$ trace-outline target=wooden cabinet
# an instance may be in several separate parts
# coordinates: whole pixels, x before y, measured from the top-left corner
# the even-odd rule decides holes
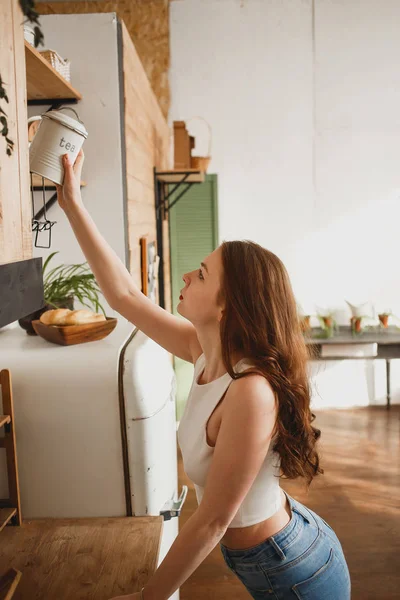
[[[0,5],[0,38],[1,42],[0,73],[6,85],[6,91],[9,98],[9,104],[1,100],[1,106],[7,114],[9,130],[9,136],[14,142],[14,152],[10,158],[6,153],[6,145],[5,138],[0,137],[0,264],[32,258],[31,207],[29,188],[28,147],[27,128],[27,104],[25,55],[23,29],[22,23],[24,19],[18,0],[1,0]]]

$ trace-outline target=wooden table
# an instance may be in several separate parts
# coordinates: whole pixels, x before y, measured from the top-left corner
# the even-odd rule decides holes
[[[12,567],[21,571],[22,576],[12,600],[108,600],[112,597],[138,591],[143,587],[157,568],[163,524],[163,517],[151,517],[99,518],[71,519],[42,519],[23,521],[22,527],[12,526],[7,527],[3,530],[0,545],[0,575]]]
[[[321,336],[322,330],[316,327],[311,335],[304,335],[307,345],[312,346],[315,353],[311,360],[368,360],[385,359],[386,363],[386,393],[387,401],[386,408],[390,408],[391,395],[390,384],[390,359],[400,359],[400,332],[398,328],[392,327],[382,331],[368,330],[357,335],[353,335],[350,327],[345,326],[341,326],[338,331],[332,338],[323,338],[314,336],[317,330]],[[333,345],[338,344],[343,345],[366,344],[377,343],[377,354],[374,356],[356,357],[348,355],[344,352],[342,356],[321,356],[321,350],[323,345]]]

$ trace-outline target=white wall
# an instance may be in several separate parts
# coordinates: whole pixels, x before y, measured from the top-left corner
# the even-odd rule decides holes
[[[211,172],[218,172],[220,240],[251,238],[278,254],[287,266],[297,299],[306,313],[315,313],[316,306],[336,308],[339,323],[348,324],[350,313],[344,299],[356,304],[369,300],[378,311],[390,308],[400,316],[400,282],[395,260],[399,256],[400,174],[398,163],[400,136],[398,59],[400,51],[400,4],[395,0],[244,0],[176,0],[171,3],[171,122],[201,115],[211,124],[213,132]],[[319,363],[316,384],[321,397],[314,399],[319,405],[360,404],[385,401],[385,364],[345,363]],[[206,127],[193,121],[189,130],[199,138],[198,155],[207,152]],[[400,400],[400,360],[392,364],[393,398]]]
[[[89,135],[83,146],[85,157],[82,178],[88,185],[82,189],[83,201],[101,233],[126,265],[124,209],[123,200],[119,95],[117,39],[115,13],[102,14],[56,15],[41,16],[40,20],[45,38],[45,47],[56,50],[62,57],[71,60],[71,83],[84,97],[75,105],[65,105],[74,108],[84,123]],[[59,251],[49,265],[80,263],[86,260],[64,213],[56,203],[48,211],[48,219],[57,221],[52,230],[52,244],[49,250],[34,248],[34,257],[41,256],[44,261],[51,252]],[[47,106],[29,106],[28,111],[29,116],[40,114],[48,110]],[[101,301],[108,315],[117,316],[102,296]],[[42,206],[41,193],[35,192],[36,211]],[[49,242],[44,231],[40,236],[38,243],[45,244]],[[75,116],[69,111],[65,111],[66,115]],[[81,306],[76,299],[76,308]],[[52,192],[47,194],[48,199]]]

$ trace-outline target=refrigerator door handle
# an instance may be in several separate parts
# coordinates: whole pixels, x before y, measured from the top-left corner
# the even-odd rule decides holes
[[[164,505],[159,514],[163,516],[164,520],[169,520],[173,517],[179,517],[181,510],[186,498],[188,490],[188,488],[185,484],[182,488],[182,491],[178,500],[176,501],[172,499],[167,501]]]

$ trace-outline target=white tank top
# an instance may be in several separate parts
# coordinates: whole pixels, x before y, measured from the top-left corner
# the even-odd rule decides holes
[[[178,441],[182,454],[185,472],[194,484],[198,503],[200,504],[203,494],[207,476],[215,448],[207,444],[206,427],[209,418],[222,397],[233,380],[228,373],[209,383],[200,385],[197,382],[205,366],[205,357],[202,353],[194,365],[194,377],[182,417],[178,429]],[[249,526],[260,522],[270,517],[279,510],[281,503],[279,469],[280,462],[278,454],[272,450],[274,440],[271,440],[270,445],[263,464],[250,489],[229,526],[234,528]],[[234,367],[234,372],[239,372],[254,365],[242,358]]]

